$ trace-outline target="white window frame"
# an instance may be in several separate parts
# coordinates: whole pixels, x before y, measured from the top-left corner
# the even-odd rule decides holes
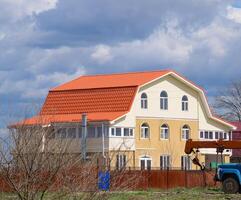
[[[182,102],[181,107],[182,105],[182,111],[188,111],[189,107],[188,103],[188,97],[185,95],[182,97]],[[187,100],[183,100],[184,96],[185,98],[186,96]]]
[[[200,130],[199,133],[199,139],[206,140],[217,140],[221,139],[225,140],[229,140],[229,135],[228,133],[224,131],[214,130]],[[206,139],[205,136],[205,132],[206,132],[208,137]],[[201,132],[203,132],[203,137],[201,137]],[[226,134],[226,139],[224,139],[224,135]],[[218,135],[218,138],[216,138],[216,135]],[[212,138],[209,136],[212,135]]]
[[[168,125],[167,124],[163,124],[162,126],[161,124],[160,131],[160,139],[163,140],[169,140],[170,136],[170,130]],[[165,126],[167,127],[164,127]]]
[[[184,125],[181,130],[182,137],[181,135],[182,140],[188,140],[190,137],[190,131],[191,133],[190,128],[188,125]],[[188,138],[187,136],[188,134]]]
[[[164,90],[162,91],[161,90],[160,97],[160,109],[163,110],[168,110],[168,93]],[[167,96],[162,96],[162,92],[164,92],[165,92]]]
[[[192,168],[192,162],[190,156],[186,155],[182,155],[184,156],[181,156],[181,166],[182,170],[191,170]]]
[[[147,109],[148,107],[148,97],[146,93],[142,93],[141,96],[141,109]],[[146,95],[146,97],[142,97],[142,95]]]
[[[116,157],[116,166],[117,170],[125,169],[127,164],[127,156],[124,154],[117,154]]]
[[[145,123],[144,122],[141,126],[140,136],[142,136],[139,138],[144,139],[149,139],[150,137],[150,128],[149,124]],[[147,134],[148,132],[148,137],[146,137],[146,129],[148,130]]]
[[[118,137],[133,138],[134,136],[134,128],[126,127],[109,127],[109,137]],[[117,128],[120,128],[121,130],[121,136],[117,136],[116,133]],[[124,129],[128,129],[129,131],[129,135],[127,136],[124,135]],[[113,136],[112,134],[112,129],[114,134]],[[131,132],[132,130],[132,134],[131,136]]]
[[[132,128],[123,127],[123,137],[134,137],[134,129]],[[125,129],[128,129],[128,136],[125,136]],[[131,134],[132,131],[132,136]]]
[[[165,155],[160,155],[160,169],[165,170],[169,168],[171,168],[171,164],[172,160],[171,162],[171,156],[167,154],[163,154]]]
[[[150,169],[151,167],[152,169],[152,158],[149,156],[143,156],[139,158],[139,166],[141,170],[141,161],[144,161],[144,166],[145,164],[144,169],[145,170],[149,169],[148,168],[147,164],[149,160],[151,163]]]

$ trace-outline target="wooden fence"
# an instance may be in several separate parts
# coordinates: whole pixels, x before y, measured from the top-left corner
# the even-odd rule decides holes
[[[133,170],[117,171],[113,170],[110,174],[110,190],[114,191],[115,190],[144,190],[153,188],[160,189],[169,189],[179,187],[193,188],[194,187],[212,187],[219,186],[219,183],[215,183],[213,178],[216,172],[212,171],[184,170],[147,170],[143,171],[139,170]],[[98,180],[97,174],[97,170],[92,170],[93,174],[89,174],[83,179],[76,179],[74,174],[78,174],[79,172],[78,170],[74,170],[75,172],[67,178],[72,182],[78,185],[79,190],[82,185],[85,189],[92,190],[97,190]],[[12,190],[3,178],[0,178],[0,192],[8,192]],[[63,185],[61,181],[57,181],[53,190],[59,190]],[[91,188],[84,187],[85,182],[86,184],[86,179],[92,179]],[[67,175],[71,173],[66,172]]]
[[[127,183],[128,183],[130,179],[134,179],[130,177],[136,177],[135,182],[132,189],[138,190],[141,189],[149,189],[153,188],[160,189],[169,189],[179,187],[191,188],[196,187],[219,187],[220,183],[215,182],[213,178],[214,178],[215,172],[213,171],[208,171],[190,170],[184,171],[186,170],[156,170],[144,171],[136,170],[132,170],[124,174],[120,174],[121,178],[119,178]],[[121,183],[119,184],[125,185],[127,184],[119,182]],[[112,187],[112,191],[114,188],[116,187]]]

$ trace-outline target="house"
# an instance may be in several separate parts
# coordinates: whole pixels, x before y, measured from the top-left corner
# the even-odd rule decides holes
[[[235,126],[216,117],[211,112],[203,90],[174,71],[170,70],[163,70],[161,71],[154,71],[99,75],[82,76],[50,90],[40,113],[32,118],[26,120],[25,123],[31,125],[36,124],[41,117],[43,124],[53,126],[57,129],[59,129],[54,137],[69,138],[67,137],[75,138],[76,142],[73,146],[73,153],[80,153],[81,149],[81,140],[82,134],[80,126],[83,112],[87,114],[88,122],[87,151],[88,157],[97,152],[102,152],[103,148],[106,156],[112,158],[111,166],[120,168],[125,166],[144,169],[152,168],[165,169],[169,167],[178,168],[195,169],[191,162],[190,157],[184,154],[185,141],[190,138],[197,140],[216,140],[222,138],[226,140],[230,137],[229,132],[235,129]],[[216,149],[200,149],[199,158],[208,167],[212,161],[216,161]],[[229,162],[231,151],[224,151],[224,161]],[[104,133],[104,141],[102,137],[102,130]]]
[[[233,130],[232,135],[232,140],[241,140],[241,122],[237,121],[235,122],[231,122],[233,125],[237,127],[237,129],[235,130]],[[231,162],[237,163],[241,163],[241,149],[233,149],[232,151]]]

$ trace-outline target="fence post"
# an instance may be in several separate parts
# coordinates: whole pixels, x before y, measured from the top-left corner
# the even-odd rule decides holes
[[[202,170],[203,176],[203,180],[204,184],[203,184],[205,188],[206,186],[206,175],[204,170]]]
[[[169,189],[168,184],[169,186],[169,167],[167,167],[166,172],[167,172],[166,175],[167,173],[166,183],[167,191]]]
[[[185,188],[187,188],[187,170],[185,166]]]

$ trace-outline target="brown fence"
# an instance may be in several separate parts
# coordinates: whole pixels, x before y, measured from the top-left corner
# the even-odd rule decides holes
[[[181,170],[154,170],[146,171],[132,170],[127,173],[123,175],[123,173],[121,179],[127,183],[130,178],[130,177],[138,174],[136,178],[135,187],[132,189],[149,189],[153,188],[162,189],[169,189],[179,187],[193,188],[194,187],[214,187],[219,186],[219,183],[216,183],[213,178],[214,178],[215,172],[213,171],[209,171],[187,170],[189,171]],[[123,186],[126,183],[122,183]]]
[[[216,184],[213,179],[215,172],[213,171],[183,170],[147,170],[143,171],[139,170],[130,170],[120,171],[112,170],[110,174],[111,174],[110,186],[111,186],[110,190],[144,190],[153,188],[162,189],[169,189],[179,187],[193,188],[194,187],[210,187],[219,186],[219,184]],[[78,173],[82,173],[78,170],[65,172],[66,176],[69,180],[71,182],[72,186],[76,185],[79,191],[83,188],[88,191],[93,190],[97,190],[98,179],[97,176],[97,170],[93,169],[91,174],[87,174],[86,177],[76,178]],[[0,178],[0,192],[4,192],[13,191],[3,178]],[[58,190],[65,185],[62,181],[57,180],[52,190]],[[90,187],[85,186],[87,178],[90,185]],[[65,180],[65,176],[62,175]],[[64,182],[66,183],[66,179]]]

